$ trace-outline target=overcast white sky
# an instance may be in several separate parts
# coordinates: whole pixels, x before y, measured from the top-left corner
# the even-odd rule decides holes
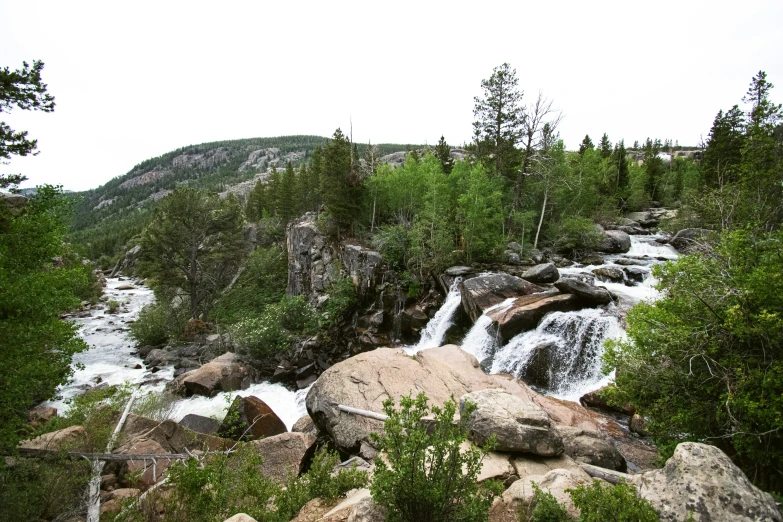
[[[566,115],[560,129],[568,147],[575,148],[587,132],[596,142],[605,131],[613,141],[660,137],[694,145],[706,134],[717,111],[739,103],[753,74],[763,68],[777,85],[772,98],[783,102],[783,1],[673,1],[403,2],[237,2],[157,1],[109,2],[0,0],[0,66],[20,67],[22,61],[44,60],[44,79],[57,102],[55,113],[14,113],[2,116],[15,130],[27,129],[39,142],[40,154],[0,166],[3,172],[28,175],[28,186],[55,182],[75,191],[95,187],[131,169],[136,163],[184,145],[228,139],[295,134],[330,135],[338,126],[346,130],[351,118],[356,142],[435,143],[442,133],[450,144],[460,144],[471,138],[473,98],[494,67],[507,61],[516,69],[527,102],[541,89]]]

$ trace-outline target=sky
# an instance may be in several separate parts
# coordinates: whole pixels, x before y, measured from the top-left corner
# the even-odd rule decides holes
[[[783,101],[783,1],[580,1],[384,2],[244,2],[154,1],[115,2],[0,0],[0,67],[19,68],[22,61],[43,60],[43,78],[57,102],[53,113],[15,111],[1,116],[14,130],[27,130],[38,142],[40,152],[36,157],[17,158],[0,168],[3,173],[22,173],[30,179],[25,185],[60,184],[73,191],[93,188],[129,171],[137,163],[185,145],[221,140],[300,134],[330,136],[338,126],[346,132],[352,124],[354,142],[435,144],[442,134],[452,146],[471,140],[474,97],[481,94],[481,81],[505,61],[515,68],[527,103],[541,91],[565,114],[559,130],[568,148],[576,148],[586,133],[596,142],[605,131],[613,142],[654,138],[678,140],[681,145],[697,145],[706,136],[717,112],[740,102],[753,75],[763,69],[780,88],[773,90],[772,100]]]

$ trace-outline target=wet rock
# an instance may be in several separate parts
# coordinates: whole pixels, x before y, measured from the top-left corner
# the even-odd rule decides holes
[[[215,419],[195,414],[188,414],[179,421],[180,426],[182,426],[198,433],[210,435],[216,435],[221,426],[221,422]]]
[[[596,248],[599,252],[610,253],[625,253],[629,251],[631,247],[630,237],[627,233],[617,230],[608,230],[604,232],[605,237],[601,240]]]
[[[563,363],[558,357],[558,346],[554,343],[543,343],[536,346],[532,349],[532,355],[521,377],[527,383],[531,385],[546,389],[552,385],[556,371],[560,369]]]
[[[254,440],[287,432],[286,426],[265,402],[254,396],[241,397],[237,396],[232,403],[218,431],[219,436],[236,440]]]
[[[544,293],[528,295],[516,299],[508,307],[498,308],[486,313],[493,320],[493,324],[497,327],[502,339],[507,340],[524,331],[534,329],[545,314],[555,311],[568,311],[580,309],[580,300],[577,296],[570,294],[562,294],[552,295],[552,291]]]
[[[196,369],[181,376],[180,381],[188,395],[198,394],[210,397],[222,391],[231,391],[248,388],[251,380],[251,370],[236,354],[229,352]]]
[[[122,291],[133,290],[137,288],[134,285],[130,284],[124,284],[117,287],[116,286],[116,290],[120,290]]]
[[[599,409],[611,413],[619,413],[631,416],[635,413],[635,409],[630,405],[625,405],[620,408],[614,407],[609,405],[606,399],[602,397],[603,392],[609,387],[604,387],[597,390],[589,392],[579,398],[581,404],[585,406]]]
[[[596,306],[606,304],[612,302],[612,296],[606,288],[594,286],[571,278],[565,279],[565,278],[555,283],[555,287],[563,293],[569,293],[577,296],[587,303]]]
[[[429,317],[421,308],[416,305],[411,305],[403,310],[400,317],[401,331],[404,335],[415,336],[419,334],[429,321]]]
[[[603,256],[596,254],[590,254],[582,256],[577,260],[582,264],[585,265],[601,265],[605,264],[605,260]]]
[[[176,356],[166,350],[157,348],[150,350],[144,358],[144,362],[145,366],[149,367],[164,366],[175,360]]]
[[[477,444],[483,445],[494,435],[497,441],[496,450],[501,451],[531,453],[544,456],[555,456],[563,453],[563,442],[561,436],[552,428],[548,414],[533,402],[527,401],[503,391],[490,389],[468,393],[460,398],[460,412],[462,421],[468,431],[468,438]],[[477,409],[467,418],[465,409],[467,401],[476,404]]]
[[[623,268],[627,280],[637,283],[642,283],[647,276],[650,272],[647,270],[639,267],[633,266],[628,266]]]
[[[250,442],[254,448],[263,458],[263,463],[261,467],[261,474],[282,484],[291,476],[297,476],[302,472],[305,465],[314,453],[316,439],[311,435],[304,433],[295,433],[285,433]]]
[[[522,278],[532,283],[553,283],[557,281],[560,276],[558,271],[553,262],[537,265],[526,271],[521,275]]]
[[[638,414],[634,414],[631,418],[629,422],[629,430],[633,433],[635,433],[643,437],[648,435],[645,425],[644,419]]]
[[[583,430],[577,427],[559,427],[558,431],[562,437],[565,453],[577,462],[595,465],[603,468],[621,471],[625,471],[627,468],[625,459],[613,445],[595,432]]]
[[[26,449],[53,450],[77,451],[85,447],[87,442],[87,434],[83,426],[72,426],[67,428],[44,434],[33,439],[22,441],[19,446]]]
[[[622,269],[608,266],[597,268],[591,271],[602,281],[615,282],[623,282],[624,278],[624,274]]]
[[[615,260],[612,263],[623,266],[646,266],[650,263],[642,260],[627,258],[623,257]]]
[[[518,297],[544,291],[544,289],[523,279],[503,273],[494,273],[481,275],[464,281],[460,284],[461,295],[463,308],[470,318],[474,322],[481,316],[484,310],[511,297]]]

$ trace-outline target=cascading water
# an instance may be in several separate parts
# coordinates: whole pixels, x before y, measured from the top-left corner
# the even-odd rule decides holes
[[[427,324],[421,335],[420,341],[417,345],[405,348],[407,352],[413,354],[425,349],[441,346],[444,342],[447,330],[454,324],[453,320],[456,313],[461,304],[461,294],[459,288],[462,278],[458,276],[451,286],[449,291],[443,304],[431,320]]]
[[[462,342],[461,346],[463,350],[475,356],[478,361],[482,362],[492,357],[497,349],[498,341],[497,333],[492,327],[493,321],[485,314],[494,310],[508,308],[516,298],[510,298],[487,309],[479,318],[468,332]]]
[[[554,312],[545,316],[535,330],[521,333],[513,338],[495,354],[490,373],[510,373],[545,390],[548,394],[565,399],[576,400],[585,393],[599,387],[606,378],[601,371],[604,340],[622,338],[624,333],[617,318],[600,309],[587,309],[576,312]]]

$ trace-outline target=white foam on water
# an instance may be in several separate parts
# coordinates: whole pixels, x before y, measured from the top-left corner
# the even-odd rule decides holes
[[[497,333],[492,328],[492,319],[487,316],[487,312],[510,307],[516,298],[511,297],[487,309],[478,319],[467,333],[461,344],[461,348],[465,351],[474,355],[479,362],[483,361],[494,354],[497,346]]]
[[[420,340],[415,346],[404,347],[405,351],[411,355],[425,349],[441,346],[444,342],[447,331],[454,323],[454,317],[461,304],[461,294],[458,286],[462,278],[457,278],[451,287],[442,306],[427,324],[422,332]]]

